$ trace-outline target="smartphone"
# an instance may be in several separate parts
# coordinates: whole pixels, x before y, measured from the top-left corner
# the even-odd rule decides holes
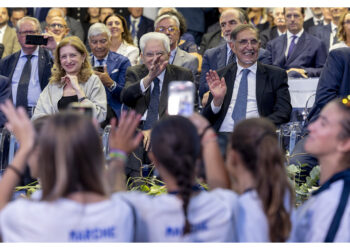
[[[47,45],[48,41],[48,38],[44,38],[44,36],[40,35],[26,35],[26,44],[37,45]]]
[[[85,103],[74,102],[69,105],[69,109],[72,110],[76,111],[87,116],[87,117],[92,118],[93,116],[93,109],[91,105],[86,103]]]
[[[192,115],[194,108],[195,86],[193,82],[189,81],[173,81],[169,83],[168,94],[168,114],[171,115],[181,115],[187,117]]]
[[[93,69],[94,71],[101,72],[103,73],[104,71],[104,67],[102,66],[94,66]]]

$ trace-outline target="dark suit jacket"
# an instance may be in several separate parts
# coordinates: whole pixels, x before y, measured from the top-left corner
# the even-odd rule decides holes
[[[256,83],[256,95],[258,111],[260,116],[269,118],[276,126],[289,121],[292,108],[290,101],[290,94],[288,88],[288,79],[285,71],[274,66],[262,64],[258,62],[257,66]],[[218,71],[219,76],[225,78],[227,88],[227,92],[220,111],[216,114],[214,114],[211,108],[211,102],[213,98],[212,94],[210,93],[207,104],[201,113],[209,120],[215,130],[218,132],[226,115],[232,96],[236,73],[237,73],[237,63],[233,63],[228,65],[224,68]]]
[[[41,48],[39,48],[38,61],[38,68],[39,80],[42,91],[45,88],[48,83],[51,76],[51,69],[53,65],[53,63],[52,59],[48,50]],[[12,77],[16,66],[20,56],[21,51],[19,51],[6,57],[0,60],[0,74],[8,77],[11,84],[12,80]]]
[[[11,94],[11,83],[7,77],[0,75],[0,103],[4,103],[5,101],[6,100],[10,98]],[[3,127],[7,120],[5,116],[1,110],[0,111],[0,127]]]
[[[282,35],[268,42],[267,46],[268,56],[267,64],[269,64],[277,66],[287,70],[291,68],[301,68],[307,71],[309,77],[319,77],[326,59],[327,55],[327,51],[325,45],[317,38],[311,35],[306,32],[303,32],[296,45],[291,55],[287,60],[285,54],[287,46],[287,34]]]
[[[221,35],[221,29],[218,30],[213,32],[207,33],[202,36],[202,40],[201,40],[199,53],[202,55],[206,52],[205,51],[211,48],[214,48],[220,45],[225,44],[227,43]]]
[[[319,80],[316,92],[316,96],[314,105],[309,114],[307,121],[310,122],[314,121],[318,117],[321,110],[324,106],[332,100],[336,98],[344,97],[350,94],[350,48],[340,48],[330,51],[330,52]]]
[[[327,53],[329,51],[330,45],[330,37],[332,32],[331,31],[331,24],[327,24],[329,25],[321,26],[314,26],[310,27],[309,32],[312,36],[313,35],[318,38],[323,42],[327,49]]]
[[[109,91],[105,86],[107,97],[107,101],[110,106],[118,117],[120,117],[121,109],[122,104],[120,96],[122,90],[125,84],[125,76],[127,68],[132,65],[131,64],[128,58],[120,54],[113,52],[109,52],[106,64],[108,73],[112,80],[117,84],[115,89],[113,91]],[[94,66],[94,61],[92,57],[91,62]]]
[[[123,103],[124,103],[131,108],[136,110],[137,113],[143,114],[148,108],[150,101],[150,96],[151,90],[150,86],[144,95],[142,92],[140,86],[140,82],[148,73],[148,68],[143,64],[141,65],[136,65],[128,68],[126,75],[126,84],[122,92],[121,96]],[[168,64],[166,67],[166,71],[164,77],[164,81],[162,87],[159,106],[159,117],[161,118],[165,116],[167,111],[168,91],[168,86],[170,82],[176,80],[193,81],[193,75],[191,71],[182,67],[177,66]]]
[[[304,21],[303,27],[306,32],[310,33],[309,30],[311,27],[315,26],[313,19],[313,17],[309,18],[308,20]]]
[[[201,98],[209,89],[208,85],[206,81],[206,74],[211,68],[211,70],[215,70],[223,68],[226,66],[227,56],[227,44],[225,43],[226,44],[207,50],[205,53],[203,57],[202,66],[199,83],[199,94]],[[258,60],[262,63],[266,63],[267,55],[268,57],[266,50],[262,49],[259,50],[259,55]]]
[[[277,26],[275,26],[273,27],[265,30],[260,33],[261,47],[265,49],[268,41],[275,39],[278,35]]]
[[[138,27],[137,36],[139,42],[140,40],[140,38],[146,33],[155,31],[154,30],[154,21],[144,16],[141,16],[141,19],[139,23]],[[130,16],[129,14],[129,18],[126,19],[129,30],[131,30],[131,25]]]

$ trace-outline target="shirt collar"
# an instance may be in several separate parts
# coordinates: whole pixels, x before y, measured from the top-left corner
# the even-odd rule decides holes
[[[314,15],[313,20],[314,24],[317,25],[318,23],[316,22],[320,21],[324,21],[324,17],[323,16],[320,18],[316,18]]]
[[[333,34],[335,28],[337,28],[337,27],[331,20],[331,30]]]
[[[175,57],[177,50],[178,47],[175,48],[175,49],[170,52],[170,55],[173,59]]]
[[[241,73],[241,71],[245,69],[249,69],[250,71],[251,72],[255,74],[256,74],[257,70],[257,63],[256,61],[253,65],[247,68],[243,68],[243,67],[238,64],[240,63],[237,63],[237,75]]]
[[[34,56],[38,57],[39,51],[39,46],[37,46],[37,47],[33,53],[31,54]],[[27,54],[24,53],[22,48],[21,51],[20,57],[23,57],[27,55]]]
[[[0,27],[1,34],[4,34],[7,27],[7,24],[5,25],[1,28]]]
[[[98,59],[94,56],[93,55],[94,61],[94,65],[99,65]],[[106,58],[103,58],[103,59],[105,63],[103,64],[106,64],[109,53],[106,53],[108,54],[104,57]]]
[[[140,22],[141,16],[137,18],[135,18],[131,15],[130,14],[130,18],[131,24],[134,20],[136,25],[137,24]]]
[[[296,38],[300,38],[304,31],[303,27],[300,32],[296,34],[292,34],[288,29],[287,32],[287,37],[289,41],[293,35],[294,37],[294,35],[298,37]]]
[[[162,83],[163,83],[166,69],[166,67],[157,77],[160,81]]]

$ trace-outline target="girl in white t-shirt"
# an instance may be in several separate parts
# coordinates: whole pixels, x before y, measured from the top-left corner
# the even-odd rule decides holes
[[[322,110],[317,120],[308,126],[309,133],[304,145],[306,152],[313,155],[318,159],[320,166],[320,188],[312,194],[308,201],[298,208],[293,219],[293,228],[290,241],[295,242],[350,242],[350,203],[349,199],[350,189],[350,99],[349,96],[341,100],[337,99],[326,105]]]
[[[290,212],[291,214],[293,204],[292,199],[293,195],[288,180],[284,164],[284,159],[283,154],[278,144],[276,129],[272,122],[264,118],[253,118],[242,121],[235,126],[227,151],[228,171],[233,180],[234,190],[240,194],[236,228],[239,242],[283,242],[288,239],[291,229]]]
[[[231,242],[236,241],[236,232],[234,231],[235,213],[237,209],[237,195],[231,191],[218,188],[211,191],[203,191],[195,185],[196,169],[196,162],[202,153],[205,162],[208,185],[213,188],[221,186],[228,187],[229,182],[223,171],[223,162],[216,139],[216,135],[204,118],[197,115],[193,118],[198,125],[203,138],[199,137],[196,127],[186,118],[179,116],[170,116],[161,120],[153,127],[151,135],[151,151],[148,155],[155,165],[168,190],[168,194],[160,195],[155,197],[139,192],[129,192],[121,193],[120,196],[131,204],[135,211],[136,225],[135,240],[143,242],[177,242],[181,241],[192,242]],[[113,150],[118,149],[117,153],[125,152],[130,153],[139,142],[130,143],[132,137],[140,116],[136,116],[132,113],[127,116],[123,114],[116,131],[112,125],[110,137],[110,146]],[[110,164],[111,169],[123,166],[117,157]],[[225,181],[218,183],[219,179]],[[221,166],[216,170],[217,165]]]
[[[91,119],[75,112],[59,113],[47,118],[43,123],[40,134],[35,139],[35,131],[23,108],[16,110],[9,101],[0,106],[8,120],[7,126],[14,134],[20,145],[12,162],[7,168],[0,182],[0,235],[3,241],[10,242],[110,242],[131,241],[133,233],[133,218],[131,208],[116,195],[110,195],[105,186],[104,169],[105,164],[100,137]],[[34,199],[27,199],[21,198],[9,203],[10,197],[25,168],[29,156],[31,156],[30,165],[32,173],[40,179],[41,193]]]

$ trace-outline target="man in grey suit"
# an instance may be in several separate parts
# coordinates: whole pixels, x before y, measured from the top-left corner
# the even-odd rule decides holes
[[[178,43],[180,39],[180,23],[177,17],[173,15],[169,14],[165,14],[159,16],[155,21],[155,31],[162,33],[168,36],[170,40],[170,48],[171,52],[170,53],[169,64],[180,66],[188,69],[192,71],[195,80],[198,73],[198,60],[195,56],[190,54],[183,50],[178,47]]]

